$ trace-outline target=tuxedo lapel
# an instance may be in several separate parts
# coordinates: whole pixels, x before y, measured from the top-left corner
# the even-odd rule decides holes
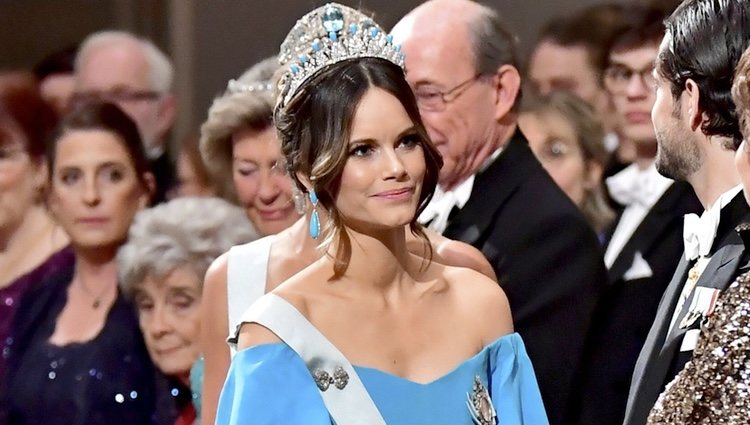
[[[685,280],[687,276],[688,269],[692,262],[688,262],[683,256],[670,283],[662,298],[653,324],[645,342],[637,363],[634,374],[634,385],[637,374],[644,375],[646,363],[652,364],[661,352],[671,323],[671,319]],[[635,386],[631,386],[631,391],[633,390]]]
[[[744,246],[739,236],[734,233],[728,236],[729,241],[717,251],[709,262],[689,295],[681,307],[680,312],[676,319],[671,331],[665,342],[665,346],[663,350],[668,357],[670,353],[673,354],[681,338],[691,326],[682,327],[681,323],[690,310],[690,302],[696,294],[699,287],[723,290],[728,286],[738,267]]]
[[[661,302],[656,317],[637,362],[630,388],[625,425],[642,425],[664,387],[673,377],[667,375],[680,369],[674,370],[677,355],[685,330],[679,330],[679,323],[685,315],[685,307],[679,306],[681,309],[673,330],[669,330],[674,312],[678,308],[677,303],[687,278],[687,269],[691,264],[683,257]],[[744,248],[741,239],[734,230],[737,225],[748,220],[750,209],[740,192],[729,204],[722,209],[720,222],[710,260],[695,286],[724,289],[728,286],[739,264]],[[691,296],[684,303],[689,307]],[[697,322],[692,327],[698,327]]]
[[[619,281],[632,265],[636,252],[640,251],[645,256],[652,246],[659,241],[663,231],[671,221],[675,219],[674,209],[685,194],[685,188],[683,184],[673,183],[659,199],[644,218],[613,263],[609,270],[609,282],[611,283]]]
[[[634,370],[628,397],[628,404],[626,409],[625,420],[625,425],[642,425],[653,404],[651,401],[661,393],[664,379],[668,366],[659,364],[665,360],[660,357],[669,328],[672,315],[679,298],[691,262],[687,261],[683,256],[659,305],[655,319],[640,353]],[[661,376],[655,375],[656,371],[661,371]]]
[[[524,136],[517,130],[500,155],[487,169],[476,175],[470,198],[461,210],[457,211],[445,230],[442,234],[450,239],[459,240],[476,246],[482,236],[494,221],[496,213],[526,178],[533,173],[536,167],[542,167],[533,155]]]

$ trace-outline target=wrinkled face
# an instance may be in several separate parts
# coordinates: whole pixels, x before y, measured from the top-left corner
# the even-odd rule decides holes
[[[176,163],[177,184],[174,193],[174,197],[199,196],[213,196],[213,192],[211,188],[202,184],[191,162],[188,157],[188,154],[183,151],[178,156]]]
[[[685,106],[686,102],[676,99],[672,93],[670,83],[654,70],[653,76],[656,82],[656,97],[651,116],[655,131],[657,143],[657,154],[655,162],[658,171],[664,176],[681,181],[686,181],[689,177],[699,170],[702,165],[703,159],[699,146],[686,122],[682,118],[686,116]],[[660,49],[666,48],[664,41]]]
[[[256,229],[263,235],[275,234],[285,229],[299,219],[294,207],[292,196],[292,181],[280,164],[282,160],[280,145],[274,129],[269,128],[260,132],[247,128],[242,128],[233,133],[233,180],[239,200]]]
[[[415,92],[424,124],[432,141],[443,157],[444,164],[440,171],[439,185],[449,188],[456,185],[475,173],[481,164],[476,164],[475,159],[478,153],[492,138],[498,122],[495,113],[495,93],[492,83],[493,76],[477,76],[472,50],[465,29],[457,28],[454,33],[437,38],[430,34],[416,34],[403,40],[402,49],[406,57],[406,77]],[[445,102],[438,101],[440,107],[427,107],[425,102],[419,93],[429,93],[430,97],[444,95]]]
[[[135,121],[147,150],[161,145],[163,137],[172,125],[172,116],[166,111],[167,101],[164,94],[156,92],[151,85],[149,68],[143,54],[135,45],[123,44],[99,49],[91,51],[76,74],[76,99],[83,101],[98,99],[115,103]]]
[[[519,119],[519,126],[528,140],[530,148],[553,179],[560,187],[579,207],[585,198],[587,189],[591,188],[596,182],[592,182],[587,172],[587,165],[576,134],[572,126],[559,114],[552,112],[540,113],[523,113]]]
[[[42,162],[36,163],[29,155],[26,148],[27,142],[19,127],[14,123],[0,116],[0,125],[4,126],[0,134],[0,234],[7,235],[15,229],[23,220],[25,213],[35,202],[40,195],[38,188],[44,184],[44,166]]]
[[[180,266],[161,278],[148,277],[134,288],[134,299],[138,314],[140,326],[152,361],[164,374],[180,379],[185,383],[189,383],[189,373],[200,352],[200,332],[201,280],[190,266]]]
[[[426,168],[424,155],[415,126],[399,100],[388,92],[378,88],[370,88],[361,99],[352,122],[348,159],[341,175],[339,190],[334,204],[348,226],[362,232],[368,229],[388,229],[406,225],[412,221],[416,213]]]
[[[75,89],[75,76],[71,74],[52,74],[39,83],[39,90],[41,97],[55,109],[58,114],[62,116],[67,110],[70,104],[70,101]]]
[[[533,86],[539,93],[546,95],[553,91],[564,91],[573,93],[596,108],[600,108],[601,98],[604,94],[603,89],[596,72],[592,67],[589,61],[589,54],[584,46],[561,46],[549,41],[542,41],[533,52],[529,62],[529,77]]]
[[[653,145],[655,138],[654,130],[651,118],[651,111],[654,105],[656,89],[653,73],[653,66],[659,49],[654,43],[630,50],[615,51],[610,54],[610,64],[605,73],[605,84],[611,94],[622,132],[624,137],[636,143]]]
[[[50,200],[50,207],[57,219],[71,239],[74,246],[87,249],[116,249],[126,238],[129,227],[136,212],[148,204],[148,194],[121,139],[116,135],[104,130],[72,130],[63,134],[56,144],[55,161],[52,177]]]

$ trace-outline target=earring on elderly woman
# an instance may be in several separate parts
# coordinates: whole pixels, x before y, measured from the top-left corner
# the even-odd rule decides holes
[[[320,221],[317,209],[318,203],[318,198],[314,190],[310,190],[309,194],[309,198],[313,208],[309,225],[309,232],[311,237],[315,240],[317,240],[320,234]]]
[[[295,210],[299,215],[304,215],[307,205],[304,193],[298,188],[295,185],[292,189],[292,200],[294,204]]]

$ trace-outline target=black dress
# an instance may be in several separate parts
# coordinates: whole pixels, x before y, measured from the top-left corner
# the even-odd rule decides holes
[[[2,388],[2,406],[5,422],[12,424],[63,424],[67,425],[100,424],[151,424],[155,406],[155,370],[146,351],[133,306],[119,293],[107,316],[105,324],[99,335],[86,343],[73,343],[62,346],[52,345],[49,341],[67,298],[67,289],[72,281],[73,267],[36,286],[23,300],[15,317],[8,360],[8,373]]]

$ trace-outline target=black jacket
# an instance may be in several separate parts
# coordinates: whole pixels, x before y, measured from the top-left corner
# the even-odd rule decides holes
[[[487,169],[476,175],[470,198],[466,204],[450,221],[444,235],[471,244],[481,250],[492,265],[510,302],[516,331],[522,336],[533,364],[551,425],[562,424],[574,393],[574,377],[580,372],[584,343],[599,294],[607,279],[600,246],[595,234],[579,210],[554,182],[533,155],[524,136],[517,130],[501,155]]]
[[[649,413],[663,389],[676,375],[692,357],[692,350],[680,351],[680,346],[687,332],[700,327],[699,319],[683,330],[679,325],[695,292],[694,288],[677,317],[676,324],[670,333],[669,329],[676,306],[687,278],[688,270],[695,262],[686,260],[683,256],[659,304],[655,319],[637,361],[631,383],[625,415],[624,425],[645,425]],[[720,222],[710,254],[710,260],[697,282],[696,287],[714,288],[724,290],[734,280],[736,276],[746,270],[743,239],[733,230],[736,226],[750,219],[750,210],[741,192],[726,206],[722,208]]]
[[[675,182],[667,189],[642,220],[609,269],[609,285],[605,290],[596,313],[591,335],[588,339],[586,365],[581,387],[582,399],[580,409],[574,422],[581,425],[622,425],[631,378],[636,361],[655,317],[659,302],[684,252],[683,235],[683,216],[689,213],[700,213],[703,209],[691,186],[683,182]],[[628,272],[633,265],[637,254],[647,263],[652,272],[650,277],[629,276]],[[613,226],[614,231],[621,217],[621,213]]]

